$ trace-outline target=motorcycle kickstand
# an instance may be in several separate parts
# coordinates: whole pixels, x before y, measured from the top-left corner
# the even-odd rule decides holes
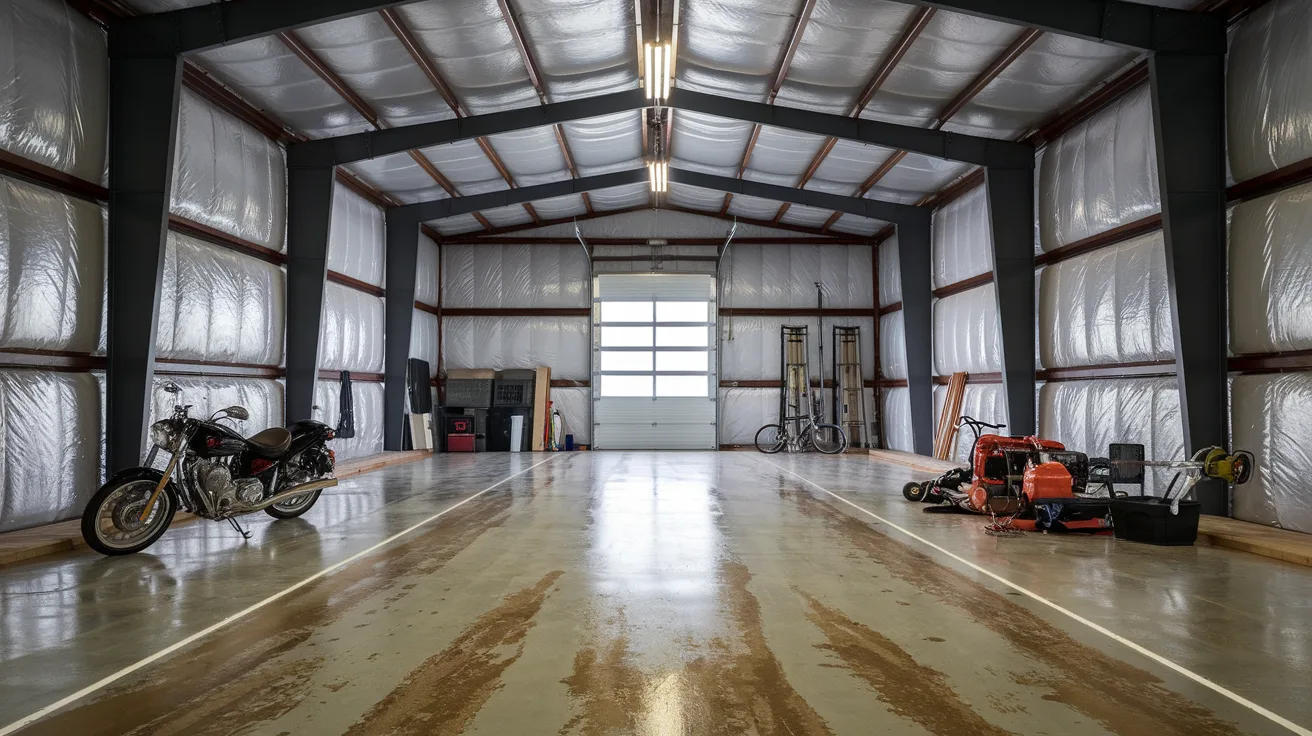
[[[227,520],[234,529],[242,536],[244,540],[249,540],[254,534],[243,529],[238,520],[234,517],[227,518]]]

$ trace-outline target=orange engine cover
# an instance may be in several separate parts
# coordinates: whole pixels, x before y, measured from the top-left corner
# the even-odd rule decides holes
[[[968,491],[968,506],[977,513],[992,513],[1002,515],[1009,515],[1015,513],[1019,507],[1018,498],[1005,494],[1005,486],[1001,484],[988,484],[977,481],[971,485]]]
[[[1044,498],[1067,498],[1073,496],[1072,487],[1072,478],[1066,467],[1060,463],[1053,462],[1028,465],[1023,477],[1022,493],[1029,500]]]

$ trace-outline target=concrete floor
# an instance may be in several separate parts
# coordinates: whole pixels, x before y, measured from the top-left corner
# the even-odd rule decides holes
[[[196,523],[171,531],[150,552],[111,560],[81,552],[0,570],[0,735],[49,704],[91,690],[22,731],[33,734],[926,734],[1118,734],[1151,736],[1291,733],[1258,710],[1312,725],[1312,570],[1216,548],[1156,548],[1087,537],[994,538],[983,534],[980,517],[929,515],[901,499],[900,486],[913,473],[858,457],[771,457],[750,453],[626,453],[448,455],[346,481],[300,521],[250,517],[256,536],[247,544],[222,524]],[[1246,706],[945,554],[994,573],[1256,704]],[[442,517],[164,656],[156,654],[464,500]],[[920,535],[919,542],[838,498]]]

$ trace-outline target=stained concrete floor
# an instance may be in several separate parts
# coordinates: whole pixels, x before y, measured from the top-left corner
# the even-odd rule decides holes
[[[900,486],[913,472],[860,457],[771,457],[750,453],[626,453],[448,455],[346,481],[300,521],[252,518],[255,537],[245,543],[223,524],[197,523],[170,531],[150,552],[113,560],[78,552],[0,570],[0,734],[59,700],[91,690],[22,730],[32,734],[1116,734],[1153,736],[1291,733],[1258,710],[1312,725],[1312,570],[1212,548],[1155,548],[1086,537],[990,538],[978,517],[930,515],[901,499]],[[156,654],[448,508],[442,516],[166,655]],[[1251,708],[1206,687],[1163,660],[1252,702]],[[1161,657],[1154,660],[1088,625],[1094,624]],[[1036,597],[1009,588],[980,569],[1022,586]],[[1035,597],[1084,617],[1084,624]]]

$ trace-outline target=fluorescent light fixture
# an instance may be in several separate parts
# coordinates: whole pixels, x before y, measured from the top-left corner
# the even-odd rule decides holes
[[[646,96],[649,99],[656,97],[655,82],[655,69],[653,59],[653,44],[647,43],[645,46],[645,63],[644,67],[645,73],[645,88],[647,92]]]
[[[671,75],[671,60],[672,54],[670,44],[664,44],[664,61],[662,69],[662,77],[663,81],[661,99],[667,99],[670,91]]]
[[[668,183],[668,163],[663,161],[657,161],[648,163],[649,175],[649,183],[652,192],[659,193],[663,193],[667,191]]]
[[[668,98],[671,82],[672,51],[669,43],[661,44],[646,43],[645,49],[644,79],[647,99],[662,100]]]

